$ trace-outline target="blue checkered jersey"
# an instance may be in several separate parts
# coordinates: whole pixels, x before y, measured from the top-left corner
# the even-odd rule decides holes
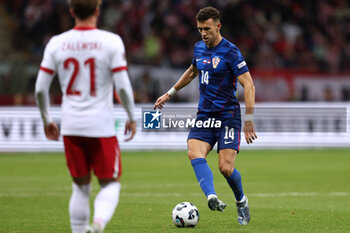
[[[205,113],[232,112],[230,111],[236,112],[240,108],[239,103],[236,97],[237,81],[237,77],[243,73],[248,72],[248,68],[244,59],[239,49],[235,45],[224,38],[223,37],[219,44],[213,48],[208,48],[204,42],[200,41],[195,44],[192,63],[197,69],[199,73],[199,81],[200,97],[198,107],[199,113]]]

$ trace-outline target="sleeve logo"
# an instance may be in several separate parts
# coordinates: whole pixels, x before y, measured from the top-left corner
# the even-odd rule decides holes
[[[246,63],[247,62],[243,61],[236,66],[240,69],[246,65]]]

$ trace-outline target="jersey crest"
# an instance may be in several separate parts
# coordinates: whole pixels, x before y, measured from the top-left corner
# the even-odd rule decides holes
[[[215,69],[218,65],[220,61],[220,58],[216,56],[213,58],[212,59],[213,68]]]

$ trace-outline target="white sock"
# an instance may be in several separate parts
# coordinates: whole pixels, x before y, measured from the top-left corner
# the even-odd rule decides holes
[[[245,195],[244,195],[242,199],[238,201],[235,202],[237,203],[242,203],[247,199]]]
[[[209,194],[207,197],[207,200],[211,200],[209,199],[216,197],[217,199],[217,195],[213,194]]]
[[[79,185],[78,185],[74,183],[72,185],[72,193],[69,204],[69,208],[70,220],[72,231],[74,233],[84,233],[86,232],[86,228],[89,224],[90,212],[89,201],[89,197],[91,190],[91,184]]]
[[[119,201],[120,187],[120,183],[118,182],[112,182],[103,187],[102,186],[100,191],[97,195],[94,202],[94,223],[98,224],[104,229],[107,223],[109,222],[113,215]]]

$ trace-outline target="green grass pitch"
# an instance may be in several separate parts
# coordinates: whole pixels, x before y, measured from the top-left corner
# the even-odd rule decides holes
[[[233,195],[226,182],[219,172],[217,154],[212,152],[207,159],[213,171],[215,187],[220,198],[229,205],[224,212],[213,212],[209,210],[204,196],[200,190],[185,151],[123,152],[123,171],[121,196],[119,205],[113,218],[106,228],[106,233],[119,232],[141,233],[154,232],[176,233],[191,232],[224,233],[228,232],[257,233],[303,233],[311,233],[350,232],[350,149],[326,149],[323,150],[244,150],[239,153],[236,166],[242,174],[244,189],[249,198],[252,219],[249,225],[244,227],[238,225],[236,218],[236,210],[233,200]],[[68,209],[71,187],[71,181],[66,168],[63,153],[44,153],[34,154],[18,153],[8,154],[2,153],[0,157],[0,233],[37,233],[42,232],[63,233],[70,232]],[[192,229],[175,228],[171,220],[171,211],[176,204],[183,201],[190,201],[198,207],[200,215],[199,225]],[[95,178],[92,197],[96,195],[98,187]]]

